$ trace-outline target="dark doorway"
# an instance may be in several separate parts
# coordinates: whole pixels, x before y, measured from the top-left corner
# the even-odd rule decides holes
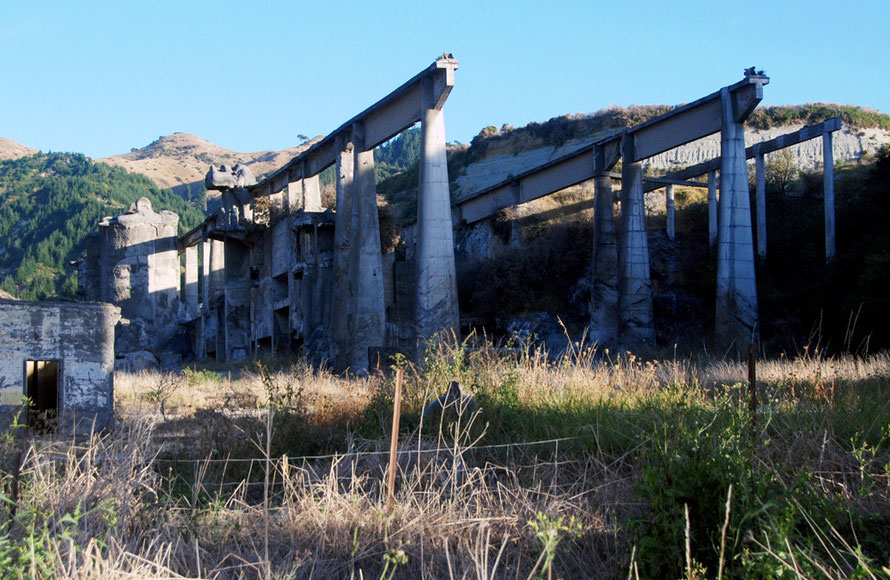
[[[25,376],[27,388],[27,395],[30,401],[28,413],[28,425],[39,431],[54,431],[57,422],[60,374],[60,361],[25,361]]]

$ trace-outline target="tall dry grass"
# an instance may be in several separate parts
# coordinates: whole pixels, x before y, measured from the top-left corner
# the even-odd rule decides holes
[[[741,363],[682,360],[642,360],[629,353],[610,353],[580,344],[556,359],[530,344],[507,350],[453,343],[437,345],[422,368],[408,365],[395,508],[386,514],[384,477],[392,377],[344,378],[300,364],[262,373],[248,368],[229,376],[196,371],[174,374],[147,373],[116,376],[117,427],[113,432],[68,439],[9,434],[3,442],[0,567],[8,577],[111,578],[344,578],[399,577],[476,578],[553,576],[568,578],[612,577],[629,572],[651,576],[653,562],[664,560],[664,571],[714,575],[718,566],[707,560],[711,545],[719,545],[720,572],[735,576],[751,569],[762,575],[798,574],[831,577],[876,572],[876,528],[838,528],[837,520],[815,509],[824,500],[842,507],[859,526],[863,513],[888,522],[889,356],[823,358],[816,354],[759,362],[760,407],[754,449],[743,462],[729,456],[726,471],[740,467],[773,489],[808,489],[819,499],[760,497],[758,486],[737,482],[731,506],[721,478],[712,484],[718,522],[701,522],[694,503],[686,522],[672,520],[675,507],[646,485],[664,475],[694,495],[710,493],[700,472],[687,472],[701,453],[688,447],[686,431],[721,453],[749,453],[735,444],[739,422],[747,425],[742,384],[748,369]],[[453,379],[458,379],[481,404],[480,414],[425,425],[420,410]],[[687,553],[647,549],[645,537],[655,537],[669,549],[675,531],[681,537],[692,519]],[[309,458],[292,453],[310,438],[318,450]],[[14,451],[22,454],[13,498]],[[766,516],[735,513],[758,504]]]

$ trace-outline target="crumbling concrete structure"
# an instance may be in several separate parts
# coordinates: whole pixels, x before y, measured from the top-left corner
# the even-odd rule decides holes
[[[139,368],[157,361],[161,353],[179,350],[180,268],[177,247],[178,215],[169,211],[155,212],[148,198],[140,198],[127,213],[114,217],[106,217],[99,223],[99,231],[91,236],[87,243],[87,255],[79,269],[79,292],[84,300],[111,303],[119,307],[126,324],[121,327],[116,339],[115,351],[125,367]]]
[[[0,300],[0,420],[8,425],[13,415],[23,409],[23,403],[27,398],[32,404],[21,420],[38,427],[53,428],[57,425],[62,431],[109,427],[113,421],[113,383],[115,326],[120,318],[120,309],[109,304]]]

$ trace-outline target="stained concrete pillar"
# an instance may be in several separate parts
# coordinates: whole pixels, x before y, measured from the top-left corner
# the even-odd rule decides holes
[[[601,343],[616,338],[618,334],[618,268],[618,255],[613,206],[613,198],[611,178],[606,174],[595,177],[593,231],[592,286],[590,310],[591,314],[590,326],[592,339]]]
[[[755,158],[755,173],[756,187],[755,187],[757,235],[757,253],[761,258],[765,258],[767,253],[766,211],[765,188],[765,172],[764,155],[758,154]]]
[[[202,242],[202,262],[201,285],[201,297],[202,307],[205,312],[210,309],[210,274],[211,248],[212,242],[208,238]]]
[[[743,123],[736,120],[731,94],[726,87],[721,92],[722,116],[721,147],[721,190],[720,194],[717,261],[716,336],[720,348],[734,347],[737,353],[746,352],[748,343],[757,340],[758,307],[754,257]]]
[[[191,320],[198,316],[198,249],[197,245],[185,247],[184,252],[185,280],[184,295],[188,319]]]
[[[354,144],[354,173],[352,214],[356,217],[353,223],[353,242],[350,267],[354,292],[351,296],[349,313],[351,317],[349,327],[351,332],[350,367],[354,372],[362,374],[367,373],[370,347],[384,347],[386,319],[382,256],[376,192],[376,181],[373,148],[364,150],[364,128],[360,123],[353,126]]]
[[[449,182],[447,165],[444,115],[433,77],[429,76],[421,81],[422,114],[421,119],[421,142],[417,215],[415,320],[417,336],[421,346],[438,333],[459,335],[459,316]]]
[[[667,237],[671,240],[675,240],[675,208],[674,189],[672,184],[665,185],[666,209],[666,229]]]
[[[718,207],[717,186],[716,171],[713,170],[708,172],[708,215],[709,247],[713,248],[717,245],[718,223]]]
[[[833,163],[833,140],[831,131],[823,134],[823,177],[824,199],[825,229],[825,247],[826,261],[830,261],[835,257],[836,251],[835,224],[834,178]]]
[[[353,293],[352,285],[354,281],[350,273],[351,251],[353,243],[353,200],[354,162],[353,143],[342,143],[336,162],[336,196],[337,204],[335,216],[333,269],[332,276],[333,282],[329,328],[330,336],[330,359],[338,370],[345,368],[350,364],[348,353],[350,344],[351,332],[349,325],[348,307]],[[304,185],[309,182],[305,179]]]
[[[251,313],[250,248],[240,240],[228,239],[225,244],[225,306],[224,329],[226,362],[237,362],[246,360],[251,355],[251,335],[250,331]]]
[[[210,270],[209,274],[210,280],[210,294],[209,298],[210,302],[214,302],[225,296],[225,241],[215,240],[211,240],[210,261]]]
[[[302,197],[302,204],[305,211],[314,212],[323,211],[323,206],[321,202],[319,179],[318,174],[303,178]]]
[[[622,141],[622,155],[621,226],[618,237],[619,328],[623,340],[632,343],[653,344],[655,338],[648,248],[642,180],[642,163],[634,160],[633,141],[625,137]]]

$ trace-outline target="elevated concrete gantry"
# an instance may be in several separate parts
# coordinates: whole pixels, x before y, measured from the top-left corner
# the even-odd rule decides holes
[[[622,157],[621,224],[617,238],[617,327],[621,338],[627,342],[651,343],[654,338],[651,289],[643,197],[644,192],[664,186],[665,178],[644,186],[641,162],[650,157],[722,130],[729,133],[722,138],[723,146],[734,154],[722,170],[738,176],[740,159],[743,169],[745,157],[743,123],[762,98],[762,87],[770,81],[767,77],[752,75],[739,82],[635,127],[613,135],[464,198],[456,203],[455,212],[460,220],[470,223],[486,218],[500,209],[533,200],[596,177],[595,196],[607,192],[606,173]],[[600,339],[612,334],[610,283],[614,278],[609,265],[611,256],[609,225],[605,207],[596,203],[600,217],[594,219],[594,287],[591,310],[592,333]],[[746,257],[742,239],[730,246],[734,252],[724,252],[724,268],[730,273],[726,287],[733,296],[749,289],[743,270],[754,261]],[[725,207],[728,223],[742,224],[744,210],[738,202]],[[716,180],[711,176],[712,204],[716,211]],[[739,315],[750,324],[750,308]],[[731,187],[740,188],[740,179],[730,178]],[[731,196],[724,196],[728,202],[741,195],[735,190]],[[724,100],[728,103],[730,115],[724,113]],[[728,231],[723,231],[723,239],[729,245]],[[727,306],[735,308],[738,301],[730,301]],[[750,211],[748,223],[750,238]]]
[[[375,187],[373,149],[420,121],[422,135],[418,213],[418,235],[416,255],[417,281],[415,323],[418,339],[425,340],[438,332],[458,329],[458,311],[450,203],[445,147],[443,105],[453,86],[458,62],[447,53],[384,98],[354,117],[264,180],[247,188],[252,199],[275,196],[287,187],[286,206],[293,208],[301,202],[304,212],[321,208],[318,190],[318,174],[333,164],[337,164],[337,209],[335,220],[332,293],[324,298],[332,301],[329,318],[325,323],[329,337],[329,353],[322,353],[339,367],[363,374],[367,369],[369,349],[384,346],[386,341],[386,308]]]

